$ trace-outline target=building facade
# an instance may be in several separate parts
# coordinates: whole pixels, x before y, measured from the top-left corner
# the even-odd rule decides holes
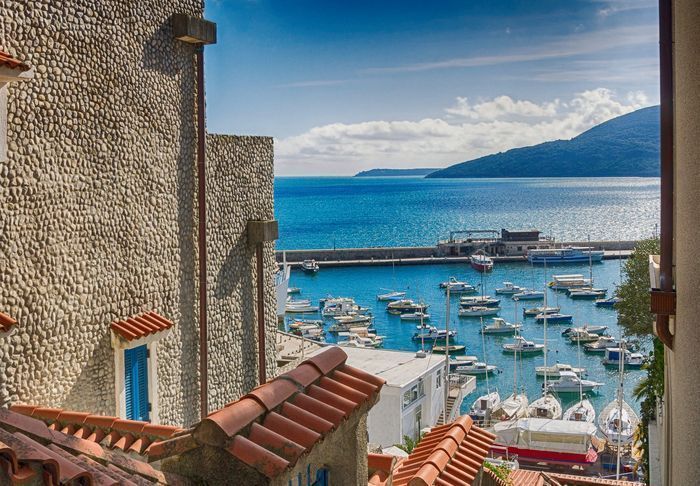
[[[199,419],[197,196],[196,162],[196,80],[195,47],[174,39],[170,19],[180,13],[202,17],[202,0],[147,0],[140,2],[73,0],[4,1],[0,47],[33,68],[34,79],[6,86],[6,103],[0,103],[0,119],[7,150],[0,163],[0,310],[18,321],[14,334],[0,341],[0,406],[28,403],[127,417],[124,395],[146,386],[148,419],[166,424],[189,425]],[[256,292],[255,251],[246,241],[246,221],[273,218],[273,150],[271,138],[207,136],[207,226],[208,238],[209,406],[211,411],[241,396],[257,384]],[[273,245],[266,243],[264,259],[268,373],[274,374],[275,295],[272,286],[274,268]],[[145,319],[152,313],[170,324],[165,329],[128,340],[111,329],[110,324]]]

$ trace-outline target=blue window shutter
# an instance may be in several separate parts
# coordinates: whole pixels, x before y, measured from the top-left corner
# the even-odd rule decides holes
[[[149,421],[149,416],[148,377],[147,368],[148,351],[146,345],[134,348],[125,350],[124,354],[125,374],[126,418],[132,420]]]

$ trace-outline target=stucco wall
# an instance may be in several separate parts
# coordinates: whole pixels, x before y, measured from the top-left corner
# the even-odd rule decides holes
[[[214,410],[239,397],[258,384],[257,342],[257,290],[255,249],[247,244],[246,224],[248,220],[273,220],[273,145],[272,138],[207,135],[208,268],[210,395],[210,409]],[[264,254],[265,281],[267,376],[275,376],[276,297],[273,282],[275,268],[273,243],[266,243]]]
[[[8,161],[0,163],[0,308],[19,320],[19,333],[0,342],[0,406],[18,401],[110,414],[115,412],[115,374],[109,327],[112,321],[152,309],[175,322],[171,334],[158,345],[160,422],[189,425],[199,419],[197,273],[195,78],[193,47],[173,39],[168,19],[174,12],[202,15],[202,0],[109,0],[3,1],[2,47],[37,69],[34,80],[10,86],[8,100]],[[213,406],[234,398],[253,384],[251,377],[235,367],[251,357],[252,302],[250,291],[250,255],[242,250],[240,221],[272,212],[272,151],[269,139],[241,139],[231,157],[213,158],[209,184],[215,196],[208,213],[211,239],[209,277],[211,302]],[[219,176],[226,178],[226,188],[214,179]],[[271,256],[266,256],[267,272],[271,272]],[[228,345],[240,340],[240,348]]]

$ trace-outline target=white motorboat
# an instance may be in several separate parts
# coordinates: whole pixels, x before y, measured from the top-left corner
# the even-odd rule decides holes
[[[309,303],[287,303],[285,306],[285,313],[316,313],[320,310],[318,306],[314,306]]]
[[[564,413],[563,418],[564,420],[581,422],[594,423],[596,414],[591,402],[587,399],[583,399],[567,409]]]
[[[371,335],[363,336],[353,333],[349,333],[346,339],[338,341],[338,346],[344,347],[367,348],[378,348],[383,345],[383,341],[382,337],[373,336]],[[339,334],[345,334],[344,332]]]
[[[598,335],[589,332],[584,328],[581,328],[573,330],[573,331],[566,335],[572,343],[579,343],[583,344],[598,341],[599,337]]]
[[[516,323],[515,324],[509,323],[502,318],[492,318],[492,324],[482,326],[480,331],[484,334],[512,334],[516,332],[522,328],[522,324]]]
[[[313,274],[317,273],[319,270],[319,264],[314,260],[304,260],[301,265],[301,268],[303,272]]]
[[[425,304],[421,304],[417,303],[410,299],[401,299],[396,301],[390,302],[387,306],[387,311],[394,314],[403,314],[415,312],[425,312],[429,306]]]
[[[615,305],[621,301],[621,299],[617,297],[614,296],[612,297],[597,299],[594,304],[598,307],[609,308],[614,308]]]
[[[603,383],[582,379],[573,372],[564,371],[560,373],[559,379],[548,384],[547,389],[558,393],[571,393],[588,392],[593,391],[603,385]]]
[[[579,289],[572,289],[568,291],[568,296],[573,299],[579,299],[596,300],[604,298],[607,292],[607,289],[589,288],[581,288]]]
[[[315,325],[320,327],[324,325],[324,321],[320,319],[294,319],[289,324],[289,328],[292,329],[300,326],[307,325]]]
[[[586,373],[586,369],[573,367],[569,364],[557,363],[555,365],[546,367],[544,366],[539,366],[535,368],[536,376],[547,376],[547,378],[559,378],[561,372],[572,372],[579,376],[584,376]]]
[[[470,256],[470,265],[476,270],[480,272],[490,272],[493,268],[494,263],[492,258],[491,258],[482,252],[479,252]]]
[[[602,261],[605,252],[601,250],[595,250],[591,247],[583,247],[569,246],[561,248],[533,249],[527,251],[528,261],[532,264],[538,264],[577,263],[593,261],[598,262]]]
[[[289,295],[293,294],[297,294],[301,293],[301,288],[297,287],[289,287],[287,290],[287,294]]]
[[[458,311],[458,317],[479,317],[496,315],[500,312],[500,307],[473,306],[468,307],[461,307]]]
[[[494,365],[489,365],[483,362],[475,361],[466,361],[457,366],[453,370],[453,372],[461,374],[474,375],[483,375],[495,372],[499,369]]]
[[[451,340],[457,335],[457,331],[453,330],[450,330],[449,333],[444,329],[439,329],[435,327],[431,327],[428,332],[422,333],[416,333],[412,336],[412,340],[417,341],[445,341],[447,335]]]
[[[466,282],[460,281],[455,278],[457,277],[450,277],[448,281],[440,283],[440,288],[449,289],[450,293],[473,293],[477,291],[477,287],[471,285]]]
[[[573,288],[577,288],[589,286],[591,285],[591,280],[586,278],[581,274],[568,274],[564,275],[552,275],[553,280],[547,285],[554,290],[567,290]]]
[[[526,395],[513,393],[507,398],[501,401],[493,410],[491,414],[492,420],[503,421],[509,421],[526,416],[528,408],[528,400]]]
[[[532,402],[530,404],[528,408],[528,416],[533,418],[560,419],[562,415],[562,407],[559,401],[552,394],[546,393],[543,396]]]
[[[512,299],[521,301],[526,300],[539,300],[544,299],[544,291],[531,290],[529,289],[525,289],[520,292],[516,293],[512,295]]]
[[[487,426],[490,424],[492,411],[498,407],[501,401],[498,391],[493,391],[495,392],[488,393],[477,398],[473,403],[469,413],[470,417],[475,421],[477,425],[483,426]]]
[[[479,358],[476,356],[472,356],[466,355],[464,356],[451,356],[449,362],[450,370],[454,370],[456,367],[470,363],[479,361]]]
[[[553,323],[570,322],[573,320],[573,316],[568,314],[562,314],[558,312],[554,313],[544,313],[536,315],[535,318],[536,322],[543,323],[546,319],[548,323]]]
[[[377,300],[380,301],[394,301],[399,300],[404,298],[406,294],[406,292],[395,291],[391,291],[386,293],[377,295]]]
[[[607,348],[615,348],[620,346],[620,342],[615,338],[611,336],[603,335],[604,336],[599,336],[598,340],[593,342],[584,344],[584,350],[588,352],[595,352],[604,353]]]
[[[373,317],[359,314],[348,314],[346,315],[336,316],[332,318],[338,323],[341,324],[353,324],[370,323]]]
[[[419,321],[430,320],[430,314],[422,312],[415,312],[411,313],[401,314],[400,317],[401,320],[412,321]]]
[[[460,307],[471,307],[475,306],[492,307],[498,307],[500,303],[500,299],[494,299],[487,295],[482,296],[469,296],[460,298]]]
[[[624,367],[639,368],[646,362],[646,357],[640,353],[634,353],[624,348]],[[605,348],[605,356],[602,361],[603,364],[609,366],[618,366],[620,363],[620,358],[623,353],[622,349],[618,347],[614,348]]]
[[[560,307],[535,307],[533,308],[525,308],[523,311],[523,315],[526,317],[534,317],[545,314],[550,315],[559,313],[561,309]]]
[[[338,299],[329,299],[323,302],[322,315],[325,317],[333,317],[354,314],[365,314],[369,313],[369,309],[365,307],[362,307],[355,303],[354,299],[348,298],[340,298]]]
[[[521,336],[515,336],[515,342],[503,344],[502,347],[504,352],[515,352],[529,354],[539,353],[543,352],[545,347],[544,344],[535,343],[527,340]]]
[[[606,437],[611,445],[615,446],[619,445],[626,445],[632,442],[634,438],[634,434],[638,424],[639,418],[632,408],[623,400],[620,408],[619,400],[614,400],[607,405],[602,411],[599,417],[599,426],[601,431]]]
[[[511,295],[519,293],[524,290],[522,287],[515,285],[511,282],[503,282],[503,287],[495,289],[495,293],[498,294]]]
[[[564,329],[561,333],[562,336],[567,336],[574,332],[581,330],[584,330],[590,334],[594,334],[599,336],[603,335],[608,328],[608,326],[595,326],[585,325],[581,327],[571,327]]]

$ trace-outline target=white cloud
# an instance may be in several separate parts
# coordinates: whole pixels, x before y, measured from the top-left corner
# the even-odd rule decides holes
[[[604,18],[620,12],[627,12],[633,10],[638,10],[657,7],[658,3],[654,0],[594,0],[594,3],[603,3],[605,6],[598,9],[597,13],[600,17]]]
[[[466,98],[456,98],[454,106],[445,108],[445,118],[427,118],[416,121],[370,121],[350,124],[336,123],[313,128],[303,134],[275,140],[276,172],[281,175],[343,175],[374,167],[440,167],[496,152],[558,139],[569,139],[599,123],[651,104],[644,92],[631,92],[619,98],[610,90],[599,88],[575,94],[571,99],[564,101],[557,99],[541,103],[501,96],[471,105]]]

